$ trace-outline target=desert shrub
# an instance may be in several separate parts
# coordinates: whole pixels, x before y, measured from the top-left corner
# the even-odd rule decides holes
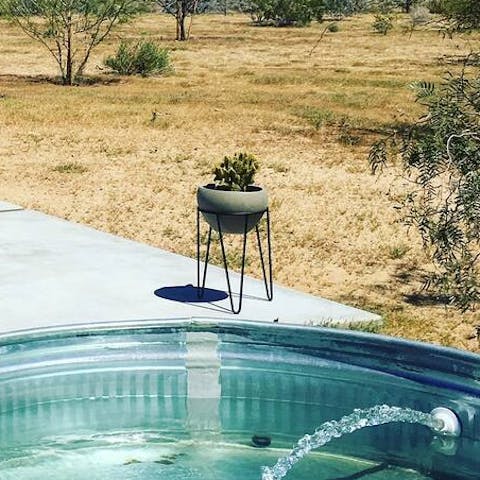
[[[169,51],[161,48],[153,42],[149,41],[141,41],[133,43],[122,40],[115,55],[109,57],[104,60],[104,64],[113,71],[121,75],[131,75],[138,74],[142,76],[147,76],[166,72],[171,68],[170,63]]]
[[[323,0],[251,0],[248,7],[248,10],[254,23],[261,25],[271,25],[279,27],[286,26],[305,26],[309,24],[314,20],[321,21],[324,13],[324,7]]]
[[[480,302],[480,75],[468,77],[464,72],[459,75],[448,75],[440,85],[423,82],[415,85],[417,101],[426,107],[426,115],[418,122],[376,142],[370,153],[370,163],[374,172],[386,166],[389,160],[400,156],[402,177],[407,181],[407,191],[400,205],[403,209],[406,224],[417,228],[435,269],[428,278],[426,286],[449,298],[450,302],[464,311]]]
[[[393,16],[390,14],[377,13],[375,17],[372,27],[376,33],[386,35],[393,27]]]
[[[339,32],[340,28],[338,24],[333,22],[329,24],[328,23],[327,30],[332,33],[336,33]]]

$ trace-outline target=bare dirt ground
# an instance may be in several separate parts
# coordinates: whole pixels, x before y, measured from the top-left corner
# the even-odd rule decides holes
[[[446,39],[436,32],[420,31],[410,36],[401,30],[402,18],[394,31],[386,37],[372,33],[368,16],[340,21],[340,32],[327,34],[315,48],[324,25],[301,29],[255,28],[241,15],[195,17],[189,43],[173,42],[174,18],[148,14],[117,30],[93,57],[88,74],[99,76],[100,82],[90,86],[62,87],[45,80],[57,73],[48,52],[6,22],[0,19],[0,198],[18,204],[192,257],[195,252],[195,193],[197,185],[211,181],[210,169],[225,155],[244,150],[258,155],[262,165],[257,181],[269,190],[274,228],[275,280],[280,284],[378,312],[387,320],[379,332],[479,351],[475,328],[480,319],[476,313],[462,315],[447,308],[421,290],[424,268],[429,268],[417,236],[400,223],[391,198],[396,196],[394,171],[378,177],[371,176],[366,158],[377,128],[396,122],[414,120],[421,112],[408,86],[413,80],[439,80],[445,71],[460,68],[453,60],[469,52],[477,37]],[[99,69],[105,55],[114,51],[120,38],[153,38],[172,50],[173,74],[154,78],[117,78]],[[253,262],[248,271],[259,272]]]

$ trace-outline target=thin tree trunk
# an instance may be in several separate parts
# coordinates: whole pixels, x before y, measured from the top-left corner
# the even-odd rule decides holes
[[[182,15],[181,19],[180,28],[180,40],[182,41],[186,41],[187,39],[186,31],[185,26],[185,16]]]
[[[176,20],[176,40],[180,40],[181,39],[180,36],[180,19],[178,14],[177,13]]]
[[[187,39],[185,24],[185,21],[186,17],[183,11],[184,10],[180,10],[177,17],[177,40],[182,41],[186,41]]]
[[[73,84],[73,67],[72,44],[72,26],[71,15],[69,15],[67,19],[68,23],[67,31],[66,58],[66,77],[64,83],[70,86]]]
[[[185,33],[184,20],[183,15],[182,0],[177,0],[176,3],[176,40],[180,41],[184,41],[185,39]]]

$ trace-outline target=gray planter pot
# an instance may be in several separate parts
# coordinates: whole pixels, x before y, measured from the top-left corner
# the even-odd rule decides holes
[[[247,222],[247,232],[255,227],[261,218],[268,205],[268,200],[266,191],[262,188],[257,186],[251,186],[248,191],[244,192],[216,189],[214,184],[199,187],[197,191],[197,203],[200,210],[207,223],[216,231],[218,231],[217,214],[220,222],[220,227],[223,233],[228,233],[243,234],[245,226],[245,214],[249,214]]]

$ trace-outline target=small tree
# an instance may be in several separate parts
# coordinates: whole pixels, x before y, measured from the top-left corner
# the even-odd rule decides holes
[[[469,78],[463,73],[457,76],[449,75],[439,86],[429,83],[420,83],[415,86],[418,101],[426,107],[427,115],[411,127],[395,132],[375,144],[370,153],[370,163],[374,172],[384,168],[389,158],[395,158],[399,154],[402,160],[401,169],[409,188],[402,205],[405,210],[405,223],[417,227],[436,270],[428,279],[427,285],[436,288],[441,293],[448,296],[452,303],[465,310],[480,302],[480,76]]]
[[[209,0],[157,0],[157,3],[163,11],[175,17],[176,21],[176,40],[180,41],[184,41],[188,40],[190,36],[191,22],[194,15],[198,13],[201,13],[207,10],[209,5]],[[187,28],[187,19],[190,18],[190,24]]]
[[[44,45],[54,58],[60,70],[63,84],[72,85],[77,77],[82,75],[93,50],[106,38],[116,24],[126,20],[140,8],[140,0],[0,0],[0,12],[9,18],[29,36]]]

